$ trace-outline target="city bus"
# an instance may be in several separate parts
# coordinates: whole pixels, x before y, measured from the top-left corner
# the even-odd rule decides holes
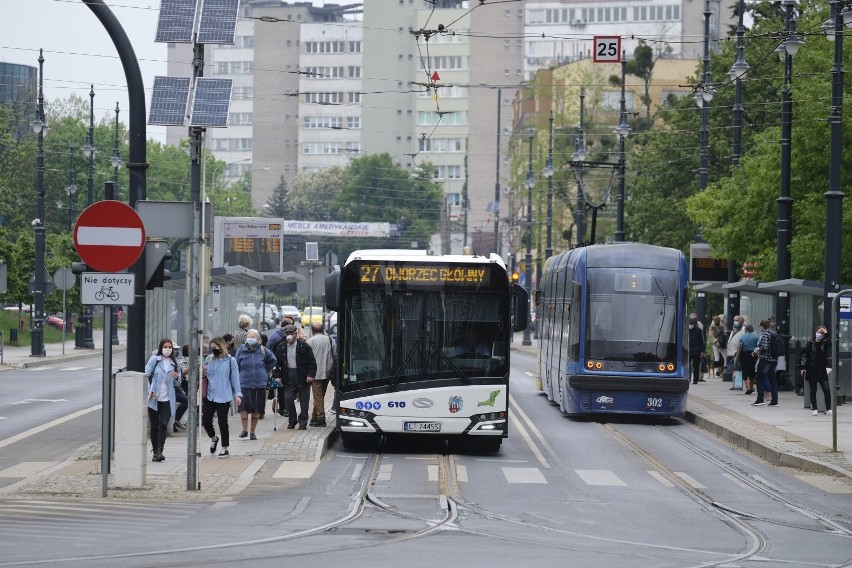
[[[687,348],[685,344],[688,272],[684,255],[679,250],[637,243],[613,243],[576,248],[547,259],[536,294],[542,313],[538,323],[540,340],[538,384],[550,400],[570,415],[619,413],[682,417],[685,412],[689,385]]]
[[[512,332],[525,329],[529,311],[528,293],[521,286],[511,283],[504,263],[499,256],[455,255],[438,256],[415,250],[357,250],[326,278],[326,307],[338,313],[336,386],[337,427],[345,448],[361,447],[385,434],[421,434],[464,440],[476,450],[498,452],[503,438],[508,435],[510,348]]]

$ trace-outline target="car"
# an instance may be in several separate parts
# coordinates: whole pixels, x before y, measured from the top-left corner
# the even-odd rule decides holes
[[[65,327],[65,320],[60,316],[45,314],[44,319],[44,325],[52,327],[60,331],[63,331]],[[23,313],[30,313],[34,308],[31,306],[22,306],[20,310]],[[16,306],[9,306],[4,308],[4,310],[11,311],[17,311],[20,309]],[[73,332],[73,322],[69,327],[69,332]]]
[[[286,317],[291,317],[293,320],[293,322],[300,322],[302,317],[301,311],[295,306],[291,305],[284,305],[280,307],[279,311],[281,318]]]
[[[323,323],[323,308],[318,306],[309,306],[304,308],[301,318],[301,324],[303,327],[307,327],[314,323]]]
[[[276,327],[279,321],[279,315],[276,307],[268,303],[265,308],[263,321],[259,323],[255,321],[254,325],[259,327],[262,332]],[[254,319],[256,320],[260,319],[260,309],[258,309]]]

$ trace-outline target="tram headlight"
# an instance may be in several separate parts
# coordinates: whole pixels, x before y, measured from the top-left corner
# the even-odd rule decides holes
[[[665,371],[666,367],[665,364],[661,363],[660,365],[659,363],[658,370],[661,372]]]
[[[595,363],[595,369],[598,370],[602,369],[603,365],[603,363],[599,361]]]
[[[587,361],[586,366],[588,369],[593,369],[594,367],[594,361],[590,361]]]
[[[668,363],[666,367],[669,372],[670,370],[670,372],[675,370],[675,365],[672,363]]]

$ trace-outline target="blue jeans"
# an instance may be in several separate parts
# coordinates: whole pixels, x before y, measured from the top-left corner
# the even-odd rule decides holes
[[[764,394],[768,384],[771,396],[770,404],[778,404],[778,391],[776,373],[776,362],[763,359],[759,359],[757,363],[757,375],[756,379],[758,392],[756,402],[764,402]]]

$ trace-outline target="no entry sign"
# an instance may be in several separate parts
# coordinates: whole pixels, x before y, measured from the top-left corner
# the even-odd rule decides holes
[[[135,210],[122,202],[108,200],[95,203],[85,209],[77,219],[74,229],[74,243],[81,260],[93,269],[102,272],[119,272],[128,268],[138,259],[145,247],[145,237],[144,224]]]

